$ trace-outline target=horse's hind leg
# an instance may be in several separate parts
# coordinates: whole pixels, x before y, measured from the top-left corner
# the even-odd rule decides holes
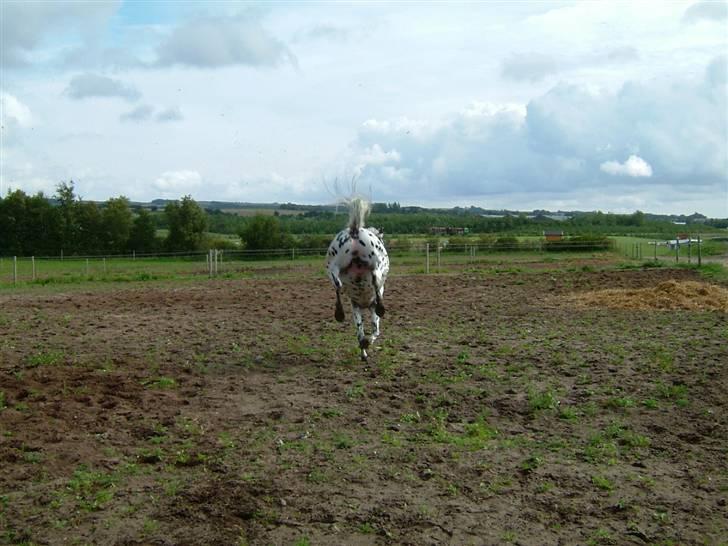
[[[375,296],[375,307],[374,307],[377,317],[383,317],[386,310],[383,303],[382,298],[378,284],[378,277],[376,273],[372,271],[372,282],[374,290]]]
[[[367,360],[368,356],[366,350],[371,345],[371,338],[366,336],[364,330],[362,313],[360,308],[352,303],[352,309],[354,321],[357,331],[357,336],[361,353],[362,360]]]
[[[335,315],[334,313],[335,318],[338,322],[342,322],[345,320],[345,316],[342,303],[341,304],[340,291],[338,288],[336,291],[336,296]]]

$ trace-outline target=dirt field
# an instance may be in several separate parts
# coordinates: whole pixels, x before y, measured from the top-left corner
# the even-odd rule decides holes
[[[388,280],[383,333],[368,364],[359,361],[353,326],[334,322],[334,294],[316,270],[296,278],[207,280],[49,289],[36,287],[0,298],[0,544],[412,544],[727,544],[728,528],[728,314],[714,311],[625,310],[571,305],[572,294],[606,288],[643,289],[668,280],[701,280],[688,270],[604,271],[506,273],[467,271],[452,275],[401,275]]]

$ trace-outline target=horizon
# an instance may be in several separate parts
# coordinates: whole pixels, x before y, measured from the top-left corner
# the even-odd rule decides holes
[[[74,2],[32,3],[9,0],[0,4],[0,196],[13,189],[52,195],[57,183],[72,180],[83,199],[101,201],[121,195],[139,203],[191,195],[196,201],[320,204],[331,198],[326,180],[356,178],[374,202],[397,202],[425,208],[479,207],[490,210],[598,211],[622,215],[640,210],[651,214],[728,216],[728,2],[687,0],[667,3],[552,2],[420,4],[357,4],[214,2]]]

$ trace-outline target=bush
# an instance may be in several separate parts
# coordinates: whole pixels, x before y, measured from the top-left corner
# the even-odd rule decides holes
[[[510,236],[505,236],[503,237],[498,237],[493,246],[495,250],[504,251],[510,251],[519,249],[520,245],[519,241],[516,237]]]
[[[298,237],[295,241],[296,248],[303,249],[314,249],[316,250],[320,249],[324,251],[327,249],[332,239],[329,235],[313,234],[306,234]]]
[[[578,236],[568,237],[558,241],[545,241],[542,248],[547,251],[572,251],[579,252],[600,251],[611,250],[614,246],[613,241],[604,236],[591,235]]]

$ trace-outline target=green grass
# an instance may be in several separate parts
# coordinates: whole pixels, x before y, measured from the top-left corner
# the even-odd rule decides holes
[[[63,361],[65,357],[65,353],[62,351],[40,351],[27,358],[27,367],[33,367],[55,365]]]

